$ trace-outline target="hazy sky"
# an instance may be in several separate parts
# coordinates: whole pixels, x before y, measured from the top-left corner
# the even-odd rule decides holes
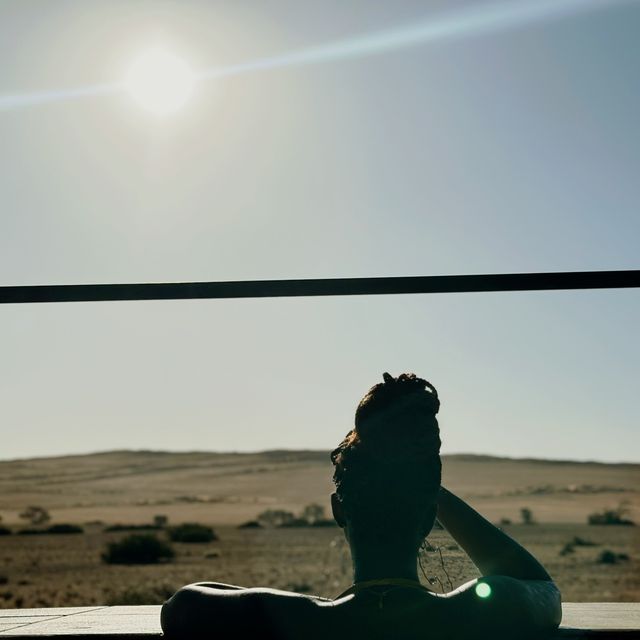
[[[199,70],[224,68],[356,38],[390,32],[396,45],[350,57],[336,54],[323,62],[258,70],[199,83],[185,108],[166,118],[151,117],[123,93],[0,110],[0,284],[77,283],[375,276],[639,268],[640,231],[640,38],[640,1],[556,1],[559,12],[489,28],[478,12],[529,12],[545,0],[495,2],[336,0],[222,1],[0,0],[0,98],[120,82],[138,53],[161,44]],[[640,455],[639,362],[640,292],[625,291],[465,294],[349,298],[7,305],[0,308],[0,458],[124,448],[235,450],[334,447],[350,428],[357,400],[385,372],[414,371],[432,381],[440,392],[443,451],[563,458],[639,461]],[[394,48],[401,38],[431,24],[451,24],[452,16],[461,22],[456,34]]]

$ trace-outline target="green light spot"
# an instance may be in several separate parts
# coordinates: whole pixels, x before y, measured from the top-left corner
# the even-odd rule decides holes
[[[479,581],[475,587],[475,591],[478,597],[483,598],[488,598],[491,594],[491,587],[487,584]]]

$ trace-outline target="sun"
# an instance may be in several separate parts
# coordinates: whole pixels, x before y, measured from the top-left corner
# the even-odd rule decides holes
[[[185,60],[165,49],[158,48],[145,51],[133,62],[126,75],[125,84],[128,91],[138,105],[144,109],[158,116],[164,116],[174,113],[184,106],[192,95],[196,79],[193,71]]]

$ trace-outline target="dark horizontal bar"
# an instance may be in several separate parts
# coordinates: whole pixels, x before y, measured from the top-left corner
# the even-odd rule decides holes
[[[640,287],[640,270],[604,271],[470,275],[351,278],[207,282],[171,283],[54,285],[0,286],[0,304],[96,301],[194,299],[366,295],[515,291],[564,290]]]

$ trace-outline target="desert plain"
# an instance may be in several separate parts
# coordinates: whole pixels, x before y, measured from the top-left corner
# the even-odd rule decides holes
[[[264,586],[334,597],[352,583],[348,547],[339,527],[240,527],[266,510],[283,510],[298,514],[310,503],[322,505],[330,518],[331,465],[327,451],[276,451],[252,453],[121,451],[72,456],[0,461],[0,525],[12,533],[0,536],[0,607],[80,606],[98,604],[159,604],[183,584],[200,581],[217,581],[246,586]],[[590,513],[621,509],[625,519],[640,524],[640,464],[514,459],[472,455],[443,455],[443,484],[539,557],[559,586],[565,601],[640,601],[640,526],[587,524]],[[213,527],[218,539],[204,543],[171,542],[176,554],[172,561],[146,565],[107,564],[100,558],[109,542],[121,540],[132,531],[107,531],[114,524],[137,526],[152,523],[157,516],[164,516],[169,526],[193,521]],[[428,539],[433,550],[423,553],[424,579],[435,590],[450,589],[480,574],[446,531],[434,530]],[[18,532],[33,526],[20,516],[28,506],[44,507],[51,517],[48,525],[67,523],[82,526],[83,533],[22,535]],[[146,533],[167,540],[167,526]]]

